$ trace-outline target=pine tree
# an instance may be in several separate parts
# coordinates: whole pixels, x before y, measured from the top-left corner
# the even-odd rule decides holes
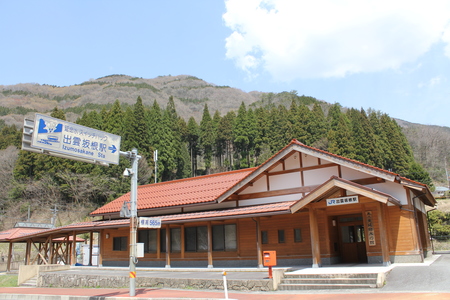
[[[223,160],[223,164],[229,171],[232,167],[233,163],[233,139],[234,141],[233,130],[236,116],[234,111],[229,111],[220,121],[218,125],[217,133],[216,144],[223,149],[223,154],[224,158]]]
[[[175,178],[176,174],[176,163],[177,159],[176,148],[174,144],[174,137],[169,121],[168,113],[163,112],[158,104],[155,100],[153,105],[148,115],[148,119],[150,139],[152,154],[154,150],[158,150],[158,181],[166,181]]]
[[[386,133],[382,128],[380,121],[381,112],[369,111],[369,119],[370,125],[373,130],[374,134],[374,166],[384,169],[388,168],[388,162],[393,160],[391,151]]]
[[[211,116],[209,112],[207,104],[206,103],[204,107],[202,119],[200,123],[200,139],[199,139],[202,151],[203,151],[205,166],[205,170],[206,174],[210,174],[211,165],[212,161],[213,149],[214,141],[215,141],[213,124]]]
[[[143,105],[141,97],[138,97],[136,102],[132,109],[127,109],[125,120],[124,141],[123,140],[124,151],[130,151],[135,148],[138,150],[138,154],[147,158],[151,157],[149,127],[147,120],[147,111]]]
[[[213,149],[214,147],[214,154],[216,163],[216,167],[222,167],[223,162],[222,161],[223,156],[225,151],[224,146],[225,145],[221,143],[219,139],[219,126],[221,122],[222,119],[218,110],[216,110],[213,117],[212,121],[214,130],[215,130],[214,135],[215,139]]]
[[[310,145],[320,149],[327,149],[327,143],[326,138],[328,130],[328,124],[326,121],[323,111],[321,107],[318,103],[315,103],[311,112],[309,126],[310,139],[309,143]]]
[[[172,147],[169,152],[174,156],[175,165],[173,169],[162,176],[167,180],[171,180],[177,178],[186,178],[189,174],[189,154],[186,145],[183,141],[182,136],[180,119],[176,111],[175,104],[172,96],[170,96],[166,109],[164,113],[165,121],[169,128],[169,133],[172,137],[171,143]]]
[[[254,145],[255,151],[256,163],[259,164],[261,163],[261,156],[264,155],[264,151],[265,151],[269,148],[267,138],[267,134],[270,129],[268,126],[269,125],[267,121],[268,117],[267,116],[268,113],[266,109],[261,107],[255,109],[255,114],[254,112],[255,117],[256,135],[254,141],[255,147]]]
[[[290,108],[289,113],[289,118],[291,123],[292,133],[292,137],[305,144],[308,144],[311,139],[311,136],[308,130],[311,114],[310,110],[304,105],[297,106],[296,102],[293,101]]]
[[[190,155],[191,163],[191,176],[196,176],[197,168],[197,158],[200,154],[199,141],[199,132],[200,130],[198,125],[194,118],[195,117],[190,117],[189,122],[188,120],[187,131],[188,131],[187,135],[188,147]]]
[[[293,137],[292,132],[291,124],[286,116],[288,115],[288,111],[285,106],[281,105],[277,107],[273,107],[270,111],[269,117],[268,121],[270,130],[268,133],[268,139],[271,152],[274,153],[282,148],[287,144],[288,144]]]
[[[116,135],[123,136],[124,132],[124,113],[120,104],[119,100],[116,100],[111,108],[107,113],[103,119],[103,128],[102,130]]]
[[[238,111],[235,121],[233,129],[234,143],[234,147],[236,151],[237,158],[235,162],[235,168],[237,169],[249,167],[248,160],[250,140],[249,133],[249,124],[247,110],[244,102],[242,102]]]
[[[405,143],[406,138],[404,136],[401,129],[395,121],[385,114],[383,114],[380,119],[381,125],[386,134],[389,138],[389,147],[392,157],[390,161],[387,161],[387,168],[392,171],[401,175],[407,174],[409,168],[412,161],[412,152],[407,142]]]
[[[335,154],[348,158],[355,159],[355,152],[351,129],[351,125],[346,115],[341,113],[339,116],[333,116],[333,127],[329,130],[328,135],[328,151]],[[336,123],[336,118],[338,119]]]

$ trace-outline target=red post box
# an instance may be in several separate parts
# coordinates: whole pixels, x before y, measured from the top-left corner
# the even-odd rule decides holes
[[[263,265],[267,267],[277,266],[276,265],[276,251],[264,251],[263,254]]]
[[[263,264],[264,266],[269,268],[269,278],[272,279],[272,267],[275,266],[276,266],[276,251],[264,251],[263,254]]]

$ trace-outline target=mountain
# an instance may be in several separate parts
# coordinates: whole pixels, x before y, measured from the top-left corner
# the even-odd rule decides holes
[[[155,100],[163,107],[167,104],[169,97],[173,95],[178,114],[186,119],[193,115],[198,121],[201,117],[205,102],[207,103],[210,111],[226,112],[230,110],[236,110],[243,101],[247,106],[261,99],[262,93],[258,92],[247,93],[241,90],[225,86],[218,86],[204,81],[193,76],[184,75],[174,76],[163,76],[151,79],[146,79],[122,75],[111,75],[96,79],[92,79],[76,85],[61,87],[49,85],[29,84],[21,84],[6,86],[0,86],[0,105],[9,108],[20,107],[36,110],[40,112],[49,111],[55,107],[66,110],[78,107],[94,107],[98,105],[112,104],[117,98],[121,103],[134,104],[138,96],[142,97],[144,105],[151,106]],[[16,113],[9,116],[1,116],[7,124],[16,124],[23,116],[17,118]],[[69,115],[68,119],[74,120],[77,116]]]
[[[436,185],[448,186],[449,182],[446,178],[446,169],[450,170],[450,128],[441,126],[427,125],[418,124],[396,119],[397,123],[403,128],[403,131],[409,142],[413,150],[415,159],[422,164],[436,183]]]
[[[277,93],[247,92],[227,86],[218,86],[190,75],[168,76],[162,76],[151,79],[147,79],[122,75],[111,75],[96,79],[92,79],[76,85],[60,87],[51,85],[30,84],[0,85],[0,119],[7,125],[14,124],[20,128],[23,123],[24,115],[32,116],[34,112],[47,112],[56,107],[65,110],[68,121],[75,122],[85,109],[99,109],[104,105],[111,105],[117,99],[124,105],[133,105],[138,97],[142,98],[144,105],[151,106],[155,100],[164,108],[170,96],[173,96],[178,114],[187,120],[191,116],[200,121],[205,103],[211,112],[219,111],[223,117],[230,109],[237,112],[242,102],[249,107],[254,107],[272,104],[277,105],[281,104],[289,106],[292,98],[299,98],[296,91]],[[450,127],[423,125],[400,120],[396,120],[403,130],[413,149],[417,161],[421,163],[438,184],[446,184],[445,164],[450,165],[450,155],[448,151],[450,147]],[[326,114],[330,104],[311,97],[301,96],[302,104],[310,105],[316,102],[320,103]]]

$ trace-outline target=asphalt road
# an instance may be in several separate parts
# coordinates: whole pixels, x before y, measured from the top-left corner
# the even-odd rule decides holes
[[[387,277],[387,282],[385,286],[379,289],[380,292],[450,292],[450,254],[442,254],[436,261],[429,266],[404,266],[398,265],[391,271]]]
[[[442,254],[430,264],[414,264],[396,265],[387,276],[387,284],[381,288],[353,290],[287,291],[265,292],[248,292],[242,293],[230,291],[228,299],[251,300],[339,300],[337,299],[356,300],[362,299],[369,300],[433,300],[450,299],[450,254]],[[224,291],[209,291],[154,289],[148,288],[137,289],[135,297],[130,298],[128,289],[86,289],[82,288],[72,289],[44,288],[0,288],[0,299],[53,300],[90,300],[157,299],[224,299]]]

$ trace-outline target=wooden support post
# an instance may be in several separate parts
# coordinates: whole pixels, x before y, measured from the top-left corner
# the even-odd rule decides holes
[[[157,238],[156,236],[157,241],[156,258],[159,259],[161,258],[161,230],[159,227],[157,230]]]
[[[65,264],[70,264],[71,245],[70,238],[70,234],[67,234],[65,238],[65,249],[66,247],[65,254],[64,258],[65,260]]]
[[[89,241],[90,239],[89,250],[89,260],[88,265],[91,266],[92,266],[93,249],[93,231],[90,231],[90,236]]]
[[[43,246],[41,242],[39,242],[38,252],[37,259],[38,257],[37,263],[38,265],[42,264],[42,257],[41,253]]]
[[[256,220],[256,242],[257,258],[258,268],[263,268],[262,246],[261,243],[261,234],[260,217],[257,217]]]
[[[180,255],[181,259],[184,259],[185,257],[185,229],[184,225],[181,225],[180,229],[181,241],[180,245],[181,243]]]
[[[166,238],[165,236],[166,242],[166,263],[165,267],[168,268],[172,267],[170,265],[170,231],[169,225],[166,225]]]
[[[386,230],[386,226],[384,214],[384,204],[380,202],[378,204],[378,219],[380,234],[380,239],[382,254],[383,265],[385,266],[389,266],[391,264],[390,260],[389,247],[389,243]]]
[[[31,252],[31,241],[32,243],[31,239],[28,239],[27,241],[26,248],[25,261],[25,265],[29,265],[30,264]]]
[[[309,210],[309,218],[310,226],[311,238],[312,260],[313,260],[312,267],[315,268],[321,267],[320,245],[319,232],[318,228],[316,210],[310,207]]]
[[[48,260],[49,264],[53,264],[54,262],[54,249],[53,238],[51,234],[48,239],[49,247],[49,256]]]
[[[11,241],[9,244],[8,254],[7,263],[7,270],[5,271],[10,272],[11,270],[12,254],[13,247],[13,243]]]
[[[73,240],[72,238],[71,259],[71,263],[69,263],[73,266],[76,265],[76,233],[74,230],[72,236]]]
[[[100,230],[102,231],[98,232],[98,248],[99,246],[98,253],[98,267],[102,267],[103,266],[102,261],[103,263],[103,257],[104,245],[106,244],[104,240],[105,234],[104,235],[104,230]]]
[[[208,268],[213,268],[213,264],[212,245],[212,225],[211,221],[208,221],[207,224],[207,233],[208,251]]]

